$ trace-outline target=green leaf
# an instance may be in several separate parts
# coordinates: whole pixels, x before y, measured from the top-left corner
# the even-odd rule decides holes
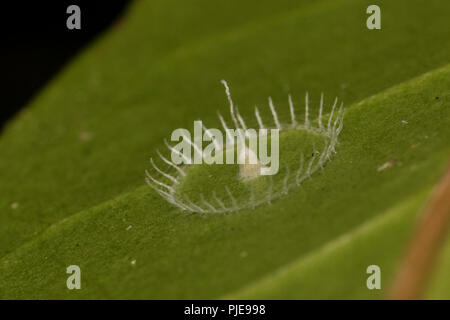
[[[383,277],[383,283],[388,283],[394,267],[393,261],[397,259],[415,216],[424,199],[423,195],[417,194],[385,212],[380,214],[354,229],[332,240],[308,254],[303,255],[298,259],[232,294],[226,297],[232,299],[306,299],[361,298],[366,299],[383,297],[386,288],[381,291],[376,290],[370,291],[364,285],[368,276],[364,271],[375,262],[383,271],[383,275],[389,275],[387,281]]]
[[[0,139],[0,195],[0,298],[312,298],[382,298],[428,193],[442,173],[450,153],[449,62],[450,37],[443,1],[428,1],[425,7],[417,0],[382,4],[383,30],[371,31],[365,28],[367,2],[353,0],[323,1],[280,2],[227,2],[218,9],[207,1],[198,1],[204,10],[176,2],[176,10],[166,1],[134,4],[124,20],[74,60],[6,129]],[[228,110],[219,80],[227,79],[243,117],[249,118],[254,104],[265,106],[267,96],[272,95],[278,109],[287,108],[287,93],[291,93],[297,106],[302,106],[304,91],[311,93],[311,114],[317,114],[320,92],[324,91],[328,107],[336,95],[345,101],[347,110],[336,154],[325,167],[303,184],[272,203],[226,215],[184,215],[144,185],[144,170],[150,166],[147,161],[175,127],[192,128],[192,121],[200,118],[211,127],[220,127],[215,112]],[[383,290],[376,293],[365,288],[366,268],[370,263],[382,266]],[[82,290],[67,290],[65,269],[74,263],[82,269]],[[197,176],[192,183],[208,187],[213,181]],[[226,175],[216,170],[218,182]],[[436,295],[441,297],[449,290],[440,290]],[[386,170],[376,170],[388,162]],[[303,139],[293,137],[301,145]]]
[[[450,299],[450,280],[448,271],[450,266],[450,238],[447,234],[446,240],[444,244],[437,261],[432,274],[430,276],[430,282],[427,288],[425,297],[428,299]]]

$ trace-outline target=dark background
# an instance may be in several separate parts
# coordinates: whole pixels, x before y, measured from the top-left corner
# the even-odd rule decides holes
[[[70,1],[63,0],[55,1],[35,1],[29,0],[0,5],[0,39],[1,43],[0,64],[0,90],[1,94],[0,111],[0,131],[2,131],[6,123],[22,108],[26,106],[30,99],[72,58],[90,42],[95,40],[96,36],[103,32],[124,14],[130,0],[102,1],[98,0]],[[73,4],[78,5],[81,10],[81,30],[69,30],[66,26],[66,20],[71,15],[66,13],[67,7]]]

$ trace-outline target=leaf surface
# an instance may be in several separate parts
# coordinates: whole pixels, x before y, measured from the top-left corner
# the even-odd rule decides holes
[[[177,14],[164,2],[136,3],[123,21],[79,56],[6,129],[0,138],[2,180],[0,184],[0,298],[141,298],[312,297],[312,288],[316,297],[381,298],[383,293],[365,289],[365,266],[369,263],[382,265],[386,288],[428,192],[444,170],[449,154],[449,130],[450,37],[442,1],[428,1],[425,7],[418,1],[399,1],[383,5],[383,28],[378,33],[365,29],[365,2],[353,0],[290,2],[255,10],[255,4],[228,1],[222,8],[199,11],[178,3]],[[271,95],[279,109],[287,108],[287,94],[291,93],[300,111],[307,89],[312,100],[311,112],[316,114],[321,91],[325,92],[328,107],[336,95],[345,101],[347,109],[337,153],[324,169],[285,196],[267,205],[227,215],[202,216],[182,214],[143,184],[144,169],[149,167],[147,160],[176,127],[192,128],[192,121],[201,118],[211,127],[219,127],[216,110],[227,111],[227,104],[219,81],[224,77],[231,85],[233,97],[244,117],[249,118],[254,104],[266,107],[266,97]],[[79,264],[83,275],[83,290],[69,291],[66,287],[66,266]],[[387,170],[377,171],[385,163],[393,164]],[[149,20],[149,14],[164,18]],[[270,116],[267,107],[262,117]]]

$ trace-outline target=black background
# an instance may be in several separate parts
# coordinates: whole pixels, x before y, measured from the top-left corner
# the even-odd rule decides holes
[[[0,39],[1,43],[0,64],[0,131],[4,128],[5,124],[38,93],[41,88],[72,58],[90,42],[95,40],[96,36],[103,32],[123,15],[130,1],[126,0],[103,1],[97,0],[82,0],[36,1],[29,0],[6,3],[0,2]],[[67,7],[73,4],[78,5],[81,10],[81,30],[69,30],[66,26],[66,20],[71,15],[66,13]]]
[[[275,300],[250,301],[246,300],[192,300],[168,301],[154,300],[152,301],[0,301],[0,307],[5,315],[9,308],[16,317],[29,312],[34,316],[41,314],[47,318],[55,317],[59,319],[67,317],[77,319],[92,318],[97,315],[102,319],[109,317],[128,319],[132,318],[155,319],[233,319],[237,320],[264,319],[278,320],[285,319],[331,319],[335,318],[352,319],[368,319],[403,318],[420,313],[420,309],[431,308],[436,312],[442,307],[442,315],[447,311],[448,301],[309,301],[297,301],[291,300],[287,301]],[[234,315],[223,312],[218,313],[215,318],[205,315],[184,315],[185,309],[192,305],[198,306],[212,306],[227,310],[229,305],[247,304],[252,305],[265,305],[266,314],[262,315]],[[430,311],[424,316],[429,319]]]

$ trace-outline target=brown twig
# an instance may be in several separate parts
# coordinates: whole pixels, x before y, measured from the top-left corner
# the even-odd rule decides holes
[[[425,211],[422,219],[413,237],[390,292],[387,299],[420,299],[426,286],[429,275],[435,260],[445,238],[450,222],[450,165],[448,170],[433,192],[432,198]]]

